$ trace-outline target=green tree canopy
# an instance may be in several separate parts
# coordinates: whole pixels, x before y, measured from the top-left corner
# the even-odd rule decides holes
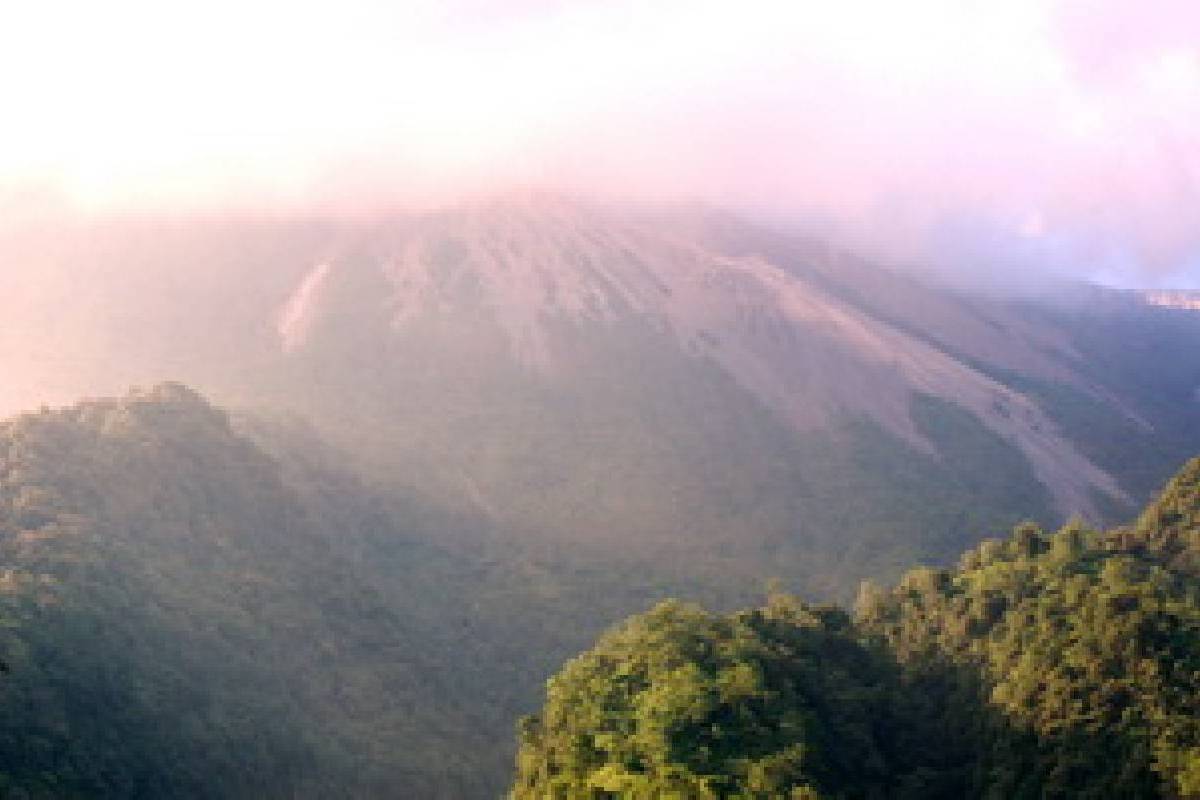
[[[923,567],[910,571],[892,589],[863,585],[853,623],[841,612],[774,595],[765,608],[724,616],[669,602],[613,630],[549,682],[545,710],[521,723],[515,798],[706,797],[1200,798],[1200,459],[1189,463],[1133,526],[1097,532],[1077,520],[1050,534],[1031,523],[1019,525],[1007,541],[989,540],[965,554],[955,570]]]

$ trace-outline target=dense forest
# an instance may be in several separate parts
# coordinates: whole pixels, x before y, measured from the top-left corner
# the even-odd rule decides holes
[[[472,635],[464,620],[488,621],[471,609],[495,582],[481,566],[416,538],[424,524],[436,525],[450,540],[463,525],[450,516],[409,507],[402,515],[363,485],[321,461],[320,451],[283,425],[256,425],[290,447],[287,467],[235,430],[230,417],[184,387],[170,384],[115,400],[92,400],[67,409],[21,415],[0,426],[0,551],[3,561],[3,656],[6,671],[0,686],[0,794],[36,797],[360,797],[408,791],[427,797],[483,796],[505,767],[485,732],[512,725],[511,657],[497,651],[499,637]],[[471,583],[475,596],[458,590]]]
[[[1019,525],[1008,540],[990,540],[965,553],[956,569],[917,568],[888,590],[865,582],[852,615],[834,606],[813,606],[774,591],[762,608],[721,615],[671,600],[614,628],[548,682],[545,709],[521,721],[514,798],[686,797],[691,798],[1200,798],[1200,465],[1191,461],[1133,525],[1104,532],[1074,522],[1051,534],[1032,524]]]
[[[749,602],[758,587],[740,576],[721,583],[697,566],[527,545],[503,536],[482,515],[371,480],[346,466],[351,460],[296,416],[220,410],[185,385],[171,384],[19,415],[0,425],[0,796],[59,797],[496,797],[511,779],[513,721],[537,705],[542,680],[605,626],[667,595],[700,597],[719,605]]]
[[[865,583],[853,612],[793,597],[788,575],[759,610],[726,613],[756,601],[762,581],[720,563],[540,544],[503,536],[484,514],[446,506],[348,468],[348,459],[299,418],[220,410],[183,385],[164,386],[13,417],[0,426],[0,795],[18,797],[494,797],[514,781],[515,797],[635,796],[726,797],[1190,797],[1200,791],[1200,463],[1191,463],[1134,525],[1102,532],[1074,522],[1051,534],[1032,524],[970,550],[955,569],[917,568],[889,590]],[[681,597],[613,630],[542,688],[544,678],[610,624],[665,597]],[[524,720],[515,743],[512,723],[546,700],[544,712]]]

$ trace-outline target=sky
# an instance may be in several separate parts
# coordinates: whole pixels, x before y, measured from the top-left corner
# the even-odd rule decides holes
[[[375,2],[368,0],[0,1],[0,205],[9,218],[62,208],[98,212],[236,209],[326,209],[347,212],[449,203],[464,197],[532,186],[642,202],[697,201],[794,221],[895,263],[923,263],[998,280],[1030,275],[1083,277],[1117,285],[1200,288],[1200,4],[1192,0],[936,0],[872,1],[556,0]]]

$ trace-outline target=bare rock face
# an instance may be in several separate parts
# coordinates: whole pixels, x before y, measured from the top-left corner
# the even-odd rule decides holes
[[[307,273],[280,313],[276,328],[283,352],[290,353],[303,345],[317,311],[322,286],[330,275],[330,264],[320,263]]]
[[[934,396],[966,409],[993,432],[1020,449],[1064,513],[1092,513],[1094,493],[1126,500],[1114,478],[1080,454],[1032,398],[993,378],[988,367],[1052,380],[1097,393],[1071,366],[1076,355],[1065,338],[1053,330],[955,298],[879,268],[871,268],[827,248],[798,251],[730,246],[730,233],[697,217],[648,218],[551,198],[540,197],[491,203],[423,217],[371,240],[372,247],[354,251],[387,283],[382,297],[361,298],[364,303],[384,305],[393,336],[403,338],[419,320],[450,314],[485,315],[497,323],[513,359],[550,375],[562,366],[561,330],[620,325],[633,318],[650,324],[690,356],[715,364],[798,431],[822,430],[847,417],[866,417],[924,452],[934,451],[909,414],[914,395]],[[336,257],[315,267],[302,278],[279,314],[280,348],[287,354],[302,349],[340,263]]]

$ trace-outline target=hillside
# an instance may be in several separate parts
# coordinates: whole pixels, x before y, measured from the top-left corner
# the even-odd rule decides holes
[[[556,383],[576,374],[587,352],[580,336],[603,340],[617,331],[645,331],[645,347],[670,348],[718,369],[722,376],[800,434],[832,430],[848,419],[862,418],[903,443],[927,454],[937,449],[910,410],[913,396],[926,396],[967,411],[987,431],[1018,451],[1064,513],[1093,510],[1093,491],[1114,501],[1125,498],[1115,479],[1083,458],[1038,405],[965,357],[956,357],[923,335],[847,299],[843,288],[851,281],[860,293],[885,297],[896,283],[927,301],[908,308],[953,331],[953,341],[989,365],[1090,390],[1072,368],[1070,342],[1035,324],[1014,326],[1000,335],[986,328],[1006,320],[974,318],[935,293],[862,266],[854,275],[828,254],[797,271],[760,253],[732,254],[699,237],[687,237],[669,222],[646,220],[567,201],[537,198],[513,203],[498,203],[430,217],[367,241],[374,251],[321,263],[302,279],[279,317],[280,347],[291,357],[348,336],[347,320],[364,311],[381,326],[365,340],[418,338],[436,353],[446,352],[438,335],[470,336],[465,319],[483,319],[500,343],[499,353]],[[384,302],[364,306],[365,298],[377,296]]]
[[[67,409],[17,417],[0,426],[0,558],[4,563],[5,678],[0,687],[0,775],[33,796],[210,797],[360,796],[404,788],[432,798],[478,795],[502,768],[485,732],[510,716],[503,667],[490,680],[474,672],[496,662],[496,640],[481,642],[457,629],[470,614],[471,600],[454,593],[481,569],[417,539],[421,515],[410,513],[408,524],[348,475],[293,459],[287,469],[232,429],[227,416],[179,385],[166,385],[117,400],[88,401]],[[438,525],[453,532],[448,515]]]
[[[540,550],[498,535],[488,518],[369,483],[300,419],[222,412],[179,384],[150,390],[16,417],[0,425],[0,556],[3,564],[0,771],[7,788],[37,797],[94,796],[332,797],[415,792],[428,797],[493,797],[509,776],[511,721],[535,707],[541,678],[614,620],[669,595],[727,607],[746,603],[762,584],[704,562],[643,561],[635,554]],[[555,722],[558,737],[616,714],[652,714],[678,707],[668,693],[583,714],[596,687],[620,674],[649,692],[663,680],[716,706],[681,706],[697,716],[694,768],[734,785],[802,785],[820,793],[844,783],[847,796],[970,796],[992,790],[1010,797],[1059,780],[1128,787],[1131,796],[1150,796],[1163,781],[1190,781],[1196,694],[1198,461],[1191,464],[1133,526],[1101,533],[1073,524],[1052,535],[1026,525],[1008,542],[987,542],[965,555],[957,571],[921,568],[890,590],[863,589],[856,617],[777,594],[763,611],[718,617],[685,605],[670,605],[602,642],[600,661],[583,659],[552,694],[571,709]],[[527,751],[549,736],[526,724],[521,774],[535,796],[549,766]],[[669,766],[656,752],[673,734],[669,726],[646,729],[626,758]],[[770,700],[710,743],[704,716]],[[771,735],[747,762],[740,740]],[[779,697],[816,705],[798,717]],[[795,730],[822,742],[795,751]],[[927,740],[944,743],[931,752],[911,745]],[[772,667],[746,672],[746,660]],[[677,671],[692,659],[701,671]]]
[[[1200,798],[1200,463],[1190,462],[1133,526],[1101,532],[1073,523],[1052,534],[1022,524],[1008,541],[990,540],[965,554],[956,569],[917,568],[890,590],[864,585],[852,620],[836,608],[807,606],[788,596],[772,596],[764,608],[723,616],[669,602],[614,629],[549,681],[544,711],[522,722],[514,797],[653,796],[673,792],[692,797],[1067,797]]]
[[[1128,518],[1181,459],[1200,448],[1199,315],[1097,290],[1039,303],[966,294],[923,282],[817,242],[712,211],[640,212],[536,194],[502,198],[435,212],[374,217],[238,217],[100,220],[8,240],[9,257],[31,269],[0,275],[0,355],[15,378],[0,389],[0,406],[33,404],[180,378],[228,406],[302,414],[382,489],[473,516],[506,542],[606,565],[615,551],[654,566],[690,562],[692,578],[721,594],[777,574],[805,596],[847,598],[862,577],[892,578],[911,562],[945,562],[990,531],[1010,527],[1024,514],[1053,527],[1077,512],[1100,524]]]
[[[604,626],[666,594],[680,594],[732,605],[750,596],[699,564],[642,563],[628,556],[546,551],[496,536],[494,525],[471,509],[445,509],[425,497],[371,484],[351,468],[352,460],[297,417],[246,412],[229,415],[179,383],[14,417],[0,424],[0,660],[0,786],[35,797],[355,797],[399,794],[451,798],[494,797],[510,779],[512,721],[535,706],[541,679]]]
[[[775,573],[808,596],[841,596],[862,577],[894,576],[907,562],[947,560],[981,536],[1019,521],[1015,508],[1051,526],[1077,513],[1106,524],[1126,519],[1187,452],[1200,448],[1200,406],[1194,402],[1200,359],[1188,343],[1200,335],[1200,320],[1130,302],[1039,305],[955,294],[819,245],[715,213],[642,215],[556,198],[532,197],[389,221],[348,235],[280,301],[270,404],[284,395],[377,473],[455,506],[469,505],[521,542],[641,553],[644,560],[712,563],[712,572],[760,580]],[[344,386],[356,387],[349,409]]]

